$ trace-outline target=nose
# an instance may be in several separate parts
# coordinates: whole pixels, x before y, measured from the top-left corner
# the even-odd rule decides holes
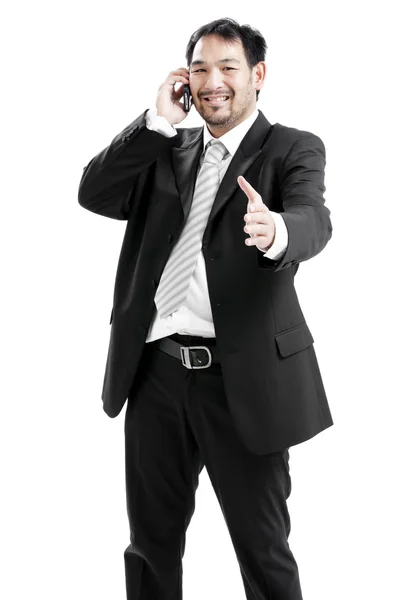
[[[211,92],[223,87],[223,76],[220,71],[219,69],[210,69],[208,77],[205,83],[205,88],[209,91]]]

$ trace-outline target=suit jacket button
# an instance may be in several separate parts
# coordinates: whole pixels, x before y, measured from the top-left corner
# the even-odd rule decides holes
[[[168,236],[168,242],[171,243],[172,243],[173,239],[173,237],[170,233]]]

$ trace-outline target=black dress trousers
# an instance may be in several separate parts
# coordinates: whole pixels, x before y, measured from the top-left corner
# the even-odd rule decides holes
[[[302,596],[297,565],[289,546],[290,520],[286,502],[292,490],[289,469],[289,449],[267,455],[254,455],[243,446],[234,429],[227,406],[220,364],[214,364],[205,369],[189,370],[177,359],[163,352],[152,341],[145,346],[139,373],[129,394],[125,418],[125,453],[127,508],[130,528],[130,544],[124,552],[127,600],[182,600],[182,559],[184,554],[186,532],[195,508],[195,494],[200,473],[205,465],[222,511],[237,557],[247,600],[301,600]],[[215,340],[175,335],[171,338],[189,345],[211,345]]]

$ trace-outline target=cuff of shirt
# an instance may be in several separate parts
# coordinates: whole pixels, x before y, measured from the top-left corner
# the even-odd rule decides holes
[[[278,213],[270,211],[275,223],[275,238],[274,242],[267,252],[263,249],[257,247],[260,251],[264,253],[264,257],[274,260],[278,259],[285,251],[287,247],[288,243],[288,233],[286,225],[284,220],[282,216]]]
[[[157,115],[157,108],[152,108],[147,111],[146,116],[146,125],[148,129],[159,133],[167,137],[172,137],[177,135],[177,131],[172,125],[168,123],[167,119],[163,116]]]

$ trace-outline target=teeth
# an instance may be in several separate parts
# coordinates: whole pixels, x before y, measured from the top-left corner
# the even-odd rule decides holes
[[[222,97],[218,97],[206,98],[204,99],[211,101],[209,100],[214,101],[224,101],[228,99],[228,97],[226,96]]]

